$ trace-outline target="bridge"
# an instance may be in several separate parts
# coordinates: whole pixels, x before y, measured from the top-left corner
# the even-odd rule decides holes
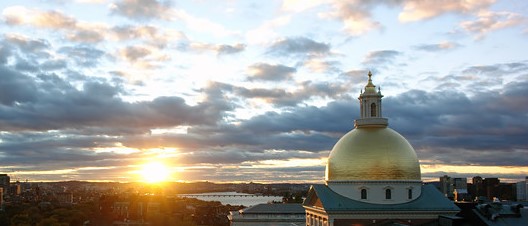
[[[193,198],[208,197],[279,197],[277,196],[270,195],[254,194],[179,194],[176,196],[183,197]]]

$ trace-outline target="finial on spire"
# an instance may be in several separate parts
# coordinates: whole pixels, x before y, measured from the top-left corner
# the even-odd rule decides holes
[[[369,79],[368,77],[368,82],[366,87],[375,87],[372,82],[372,78],[371,80],[372,74],[370,70],[369,69],[368,75]],[[375,88],[373,91],[375,92]]]

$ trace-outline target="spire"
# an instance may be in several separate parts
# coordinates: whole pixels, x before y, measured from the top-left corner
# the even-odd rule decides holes
[[[365,87],[365,93],[375,93],[376,91],[375,87],[376,87],[372,82],[372,74],[370,70],[368,73],[368,82],[366,86]]]
[[[371,71],[368,72],[368,78],[369,76],[367,87],[375,87],[372,82],[372,77],[371,79],[372,75]]]
[[[379,87],[376,91],[376,86],[372,82],[372,74],[370,70],[368,73],[368,82],[363,93],[362,91],[359,96],[360,106],[360,119],[357,119],[355,122],[356,127],[386,127],[388,124],[388,120],[382,117],[382,104],[381,100],[383,96]]]

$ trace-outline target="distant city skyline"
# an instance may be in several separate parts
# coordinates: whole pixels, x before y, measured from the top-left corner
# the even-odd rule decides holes
[[[528,60],[528,2],[511,0],[461,1],[405,0],[389,2],[321,0],[248,1],[62,0],[38,1],[0,1],[0,172],[9,174],[12,180],[49,181],[81,180],[96,181],[176,181],[320,183],[324,177],[325,164],[330,150],[339,138],[352,129],[359,114],[358,95],[366,83],[368,71],[372,71],[374,84],[381,88],[384,104],[383,115],[389,119],[389,126],[404,136],[413,146],[419,158],[423,181],[435,180],[444,175],[455,177],[497,177],[506,182],[522,181],[528,174]]]

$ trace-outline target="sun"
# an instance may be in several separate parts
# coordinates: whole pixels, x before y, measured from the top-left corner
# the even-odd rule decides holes
[[[168,167],[162,163],[160,162],[150,162],[142,165],[141,170],[140,168],[139,173],[144,181],[150,183],[158,183],[163,182],[168,180],[170,175],[170,171]]]

